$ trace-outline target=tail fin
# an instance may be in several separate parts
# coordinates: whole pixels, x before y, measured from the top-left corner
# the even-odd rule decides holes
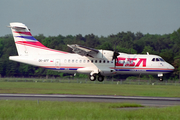
[[[37,40],[33,37],[30,31],[25,24],[16,22],[12,23],[11,22],[9,27],[11,28],[12,32],[15,42],[15,43],[18,53],[19,56],[33,56],[41,54],[51,54],[56,52],[61,53],[66,53],[66,52],[55,50],[48,48],[42,44]]]

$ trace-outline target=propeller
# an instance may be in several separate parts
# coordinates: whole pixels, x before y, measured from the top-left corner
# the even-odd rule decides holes
[[[118,40],[115,44],[115,47],[114,52],[112,57],[112,61],[115,60],[114,67],[115,68],[116,68],[116,64],[118,60],[117,56],[121,55],[116,51],[116,44],[117,46],[119,42]]]
[[[117,56],[121,55],[116,51],[114,51],[113,55],[112,60],[115,60],[114,67],[116,67],[116,63],[118,60]]]
[[[112,61],[115,60],[114,67],[115,69],[116,67],[116,63],[118,60],[117,56],[120,55],[116,50],[116,45],[118,44],[115,44],[115,47],[112,59]]]

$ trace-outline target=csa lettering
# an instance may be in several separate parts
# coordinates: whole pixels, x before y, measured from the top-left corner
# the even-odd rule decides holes
[[[139,60],[137,64],[136,63],[136,67],[140,67],[139,66],[142,62],[142,66],[145,67],[146,67],[146,58],[139,58]]]
[[[146,58],[137,58],[139,59],[135,58],[127,58],[119,57],[118,59],[118,63],[117,61],[116,66],[124,66],[135,67],[133,66],[138,67],[142,65],[142,67],[146,67]]]

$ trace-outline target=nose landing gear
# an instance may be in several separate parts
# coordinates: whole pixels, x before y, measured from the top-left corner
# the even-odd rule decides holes
[[[162,81],[163,81],[163,74],[158,74],[159,80]]]

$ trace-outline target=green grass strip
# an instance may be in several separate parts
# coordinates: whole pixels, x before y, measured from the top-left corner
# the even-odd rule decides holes
[[[163,97],[180,97],[180,86],[164,85],[130,85],[118,84],[120,85],[114,84],[90,84],[70,83],[45,83],[41,82],[37,83],[33,82],[0,82],[0,93],[19,93],[38,94],[72,94],[91,95],[112,95],[131,96],[144,96]]]
[[[47,120],[51,119],[56,120],[62,119],[60,120],[121,120],[119,119],[126,120],[132,119],[135,120],[156,120],[154,119],[162,120],[166,120],[179,119],[180,117],[180,106],[167,107],[163,108],[145,108],[133,110],[118,109],[124,107],[143,107],[140,105],[129,103],[108,103],[86,102],[68,102],[46,101],[27,101],[5,100],[1,100],[0,103],[0,119],[24,120],[30,120],[34,119],[43,120]]]

